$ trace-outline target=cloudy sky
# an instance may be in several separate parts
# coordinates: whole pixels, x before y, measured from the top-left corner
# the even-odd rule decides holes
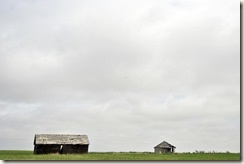
[[[240,151],[240,21],[240,2],[231,0],[110,0],[0,0],[0,149],[33,149],[34,134],[50,133],[65,134],[88,134],[90,142],[90,151],[153,151],[153,147],[164,140],[176,146],[178,152],[199,150],[210,151]]]

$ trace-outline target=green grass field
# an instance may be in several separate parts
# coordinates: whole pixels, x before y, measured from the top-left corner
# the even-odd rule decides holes
[[[45,155],[35,155],[34,156],[33,151],[27,151],[7,150],[4,150],[0,151],[0,160],[240,160],[240,153],[199,153],[195,154],[191,153],[189,154],[183,153],[169,154],[165,154],[143,153],[130,153],[125,152],[121,153],[109,152],[104,153],[100,152],[91,152],[87,154],[75,155],[72,154],[68,155],[53,154]]]

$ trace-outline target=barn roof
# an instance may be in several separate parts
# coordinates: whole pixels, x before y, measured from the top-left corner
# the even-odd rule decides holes
[[[164,141],[161,143],[154,147],[157,148],[173,148],[171,147],[175,148],[176,148],[176,147],[172,145],[165,141]]]
[[[39,144],[68,144],[75,145],[73,144],[84,145],[89,145],[88,135],[69,135],[51,134],[36,134],[34,140],[34,145]]]

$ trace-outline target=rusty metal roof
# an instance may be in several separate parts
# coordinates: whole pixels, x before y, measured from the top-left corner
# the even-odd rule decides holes
[[[36,134],[34,140],[34,145],[39,144],[60,144],[81,145],[89,145],[88,135],[71,135],[53,134]]]
[[[173,148],[171,147],[175,148],[176,148],[176,147],[172,145],[165,141],[163,141],[163,142],[154,147],[155,148]]]

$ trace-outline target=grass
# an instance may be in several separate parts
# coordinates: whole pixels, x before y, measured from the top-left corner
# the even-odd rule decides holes
[[[102,152],[91,152],[87,154],[76,154],[62,155],[58,154],[38,155],[34,155],[32,151],[7,150],[1,150],[0,153],[0,160],[150,160],[182,160],[180,161],[187,160],[208,160],[227,160],[231,161],[236,160],[240,160],[240,153],[194,153],[196,154],[191,153],[187,153],[165,154],[144,153],[140,153],[134,152],[136,153],[126,152],[121,153],[109,152],[104,153]]]

